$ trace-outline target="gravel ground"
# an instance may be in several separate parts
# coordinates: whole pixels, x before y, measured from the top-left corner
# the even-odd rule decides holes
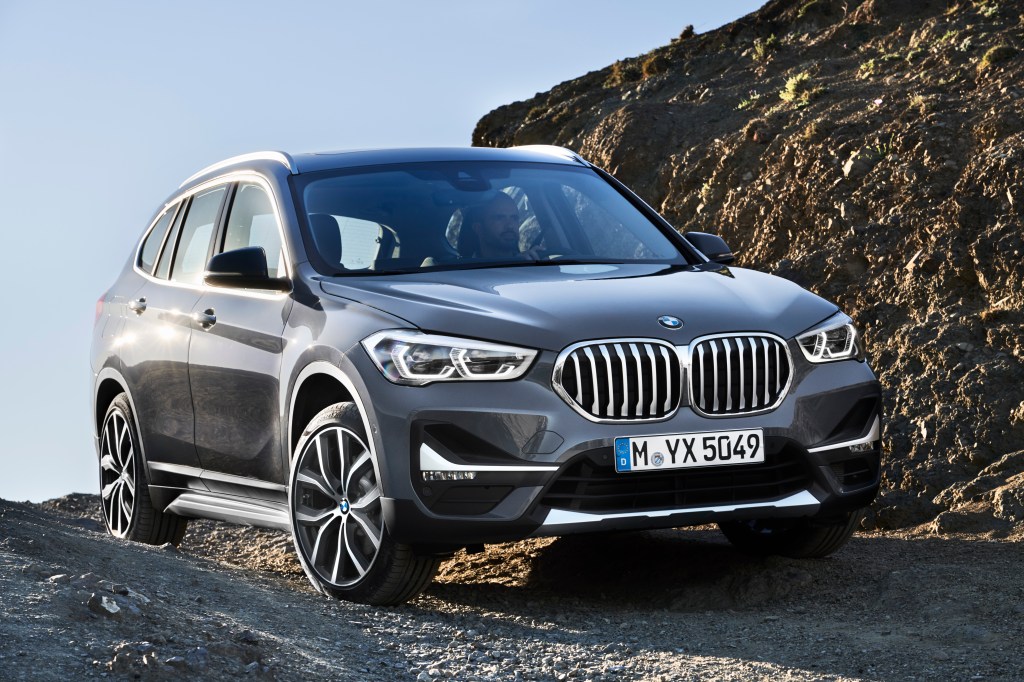
[[[528,541],[489,547],[484,553],[455,556],[424,595],[401,608],[382,609],[329,600],[314,593],[304,579],[285,534],[203,521],[193,523],[180,549],[146,547],[109,538],[98,522],[96,497],[76,495],[38,505],[0,502],[0,603],[7,616],[0,625],[0,679],[79,679],[84,677],[216,679],[248,675],[285,680],[319,678],[346,680],[699,680],[1019,680],[1024,669],[1024,612],[1023,543],[975,536],[932,537],[919,533],[858,535],[834,557],[824,560],[752,559],[737,553],[711,528]]]

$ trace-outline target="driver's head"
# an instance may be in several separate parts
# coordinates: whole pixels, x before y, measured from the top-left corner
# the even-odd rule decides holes
[[[520,218],[516,202],[503,192],[496,192],[494,197],[485,202],[474,215],[469,227],[476,234],[479,244],[478,255],[487,258],[496,258],[519,255],[519,236]]]

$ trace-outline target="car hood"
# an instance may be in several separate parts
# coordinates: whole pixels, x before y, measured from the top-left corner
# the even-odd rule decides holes
[[[654,265],[549,265],[441,271],[385,276],[350,276],[322,280],[321,287],[326,294],[360,302],[396,316],[425,331],[483,339],[554,351],[581,340],[630,337],[659,338],[679,346],[708,333],[762,331],[789,338],[836,313],[837,307],[789,281],[756,271],[718,266],[686,267]],[[659,324],[658,317],[672,315],[684,321],[681,329],[669,330]]]

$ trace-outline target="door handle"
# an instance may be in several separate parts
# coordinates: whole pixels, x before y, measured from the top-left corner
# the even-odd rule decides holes
[[[135,313],[140,316],[145,311],[147,307],[146,299],[147,298],[143,297],[135,300],[130,300],[128,303],[128,308]]]
[[[217,320],[214,309],[210,308],[200,312],[194,312],[192,315],[192,319],[204,329],[208,329],[214,325]]]

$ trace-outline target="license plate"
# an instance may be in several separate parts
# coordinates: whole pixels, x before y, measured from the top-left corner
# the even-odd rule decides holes
[[[763,429],[736,430],[638,437],[623,437],[615,439],[615,467],[617,472],[624,473],[640,471],[692,468],[765,462]]]

